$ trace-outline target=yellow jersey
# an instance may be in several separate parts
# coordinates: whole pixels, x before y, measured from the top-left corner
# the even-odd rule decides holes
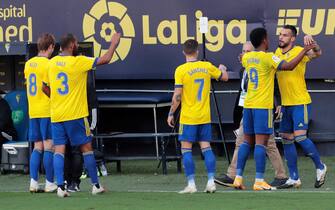
[[[50,101],[49,97],[44,94],[42,90],[42,81],[45,76],[48,72],[49,58],[37,56],[32,58],[26,62],[24,72],[24,76],[26,81],[27,99],[28,97],[29,119],[36,118],[46,118],[50,117]]]
[[[50,60],[49,70],[47,76],[43,81],[50,86],[51,116],[51,122],[61,122],[73,120],[83,118],[88,116],[87,91],[87,72],[95,67],[97,59],[84,56],[64,56],[60,55],[56,56]]]
[[[287,106],[307,104],[311,103],[311,98],[307,90],[305,79],[306,64],[311,60],[307,57],[309,56],[304,56],[303,60],[291,71],[278,71],[277,76],[281,97],[282,105]],[[303,49],[301,46],[296,46],[287,52],[283,54],[280,48],[277,49],[275,53],[280,58],[289,62],[297,56]]]
[[[211,78],[220,79],[222,72],[215,66],[208,62],[198,61],[188,62],[177,67],[175,74],[175,88],[181,87],[182,89],[181,109],[180,120],[180,124],[195,125],[211,123],[210,102],[210,94]]]
[[[245,54],[242,59],[242,66],[246,69],[249,80],[248,83],[247,93],[244,104],[244,108],[263,109],[272,109],[274,102],[274,76],[277,68],[279,68],[283,61],[272,53],[268,52],[258,51],[254,51]]]

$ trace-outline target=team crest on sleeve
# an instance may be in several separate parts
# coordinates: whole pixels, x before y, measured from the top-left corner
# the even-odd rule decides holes
[[[280,58],[275,55],[273,55],[272,58],[273,61],[277,63],[279,63],[281,61]]]

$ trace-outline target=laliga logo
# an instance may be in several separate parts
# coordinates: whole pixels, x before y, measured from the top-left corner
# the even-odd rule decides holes
[[[99,56],[107,52],[111,38],[115,31],[121,32],[122,36],[119,44],[116,50],[110,63],[116,62],[118,59],[124,60],[127,56],[131,48],[132,40],[135,36],[135,31],[134,26],[130,18],[127,13],[127,8],[120,3],[104,0],[100,0],[92,7],[89,13],[85,13],[83,21],[83,33],[85,41],[94,42],[94,50],[95,56]]]

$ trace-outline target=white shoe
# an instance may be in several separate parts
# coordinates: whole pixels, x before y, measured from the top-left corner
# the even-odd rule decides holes
[[[187,186],[183,189],[184,190],[177,192],[180,194],[185,194],[190,193],[191,194],[197,192],[196,186],[194,185],[189,185]]]
[[[108,174],[107,169],[103,163],[100,167],[100,169],[102,176],[107,176]]]
[[[57,188],[57,185],[54,183],[47,181],[46,180],[45,187],[44,191],[47,193],[51,193],[56,192]]]
[[[92,191],[92,195],[94,195],[101,194],[105,192],[105,190],[101,185],[100,188],[98,188],[94,185],[93,184]]]
[[[319,188],[324,184],[327,171],[327,167],[324,163],[323,166],[324,164],[324,169],[320,170],[322,169],[317,169],[316,171],[316,175],[315,188]]]
[[[31,193],[35,193],[39,192],[39,186],[38,182],[33,179],[30,180],[30,185],[29,190]]]
[[[206,187],[204,191],[204,192],[209,193],[215,193],[216,189],[216,187],[215,183],[207,183]]]
[[[282,189],[294,187],[295,188],[299,188],[301,185],[302,184],[300,179],[296,180],[294,180],[290,178],[289,178],[284,185],[282,185],[276,188],[281,189]]]
[[[57,189],[57,196],[61,198],[68,197],[71,195],[65,190],[62,190],[59,186]]]

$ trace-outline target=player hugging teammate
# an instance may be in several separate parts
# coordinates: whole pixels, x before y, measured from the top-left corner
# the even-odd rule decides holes
[[[279,46],[275,53],[267,52],[269,45],[267,31],[263,28],[256,28],[250,34],[250,40],[255,50],[244,54],[242,58],[242,64],[249,80],[244,104],[243,117],[244,142],[240,145],[237,156],[236,176],[232,185],[238,189],[245,189],[243,182],[243,172],[252,146],[254,146],[254,155],[256,170],[255,182],[253,186],[253,190],[271,190],[275,189],[264,180],[266,157],[266,148],[269,138],[273,133],[273,117],[274,79],[277,74],[282,101],[282,119],[280,127],[285,156],[289,170],[289,179],[279,188],[299,187],[301,183],[297,166],[297,154],[295,146],[295,142],[299,144],[307,155],[313,160],[316,170],[315,188],[321,187],[324,183],[327,170],[326,164],[321,162],[319,154],[314,144],[306,135],[310,117],[311,99],[307,91],[305,79],[306,64],[313,59],[321,56],[321,49],[312,37],[307,35],[304,38],[304,47],[294,46],[297,32],[294,26],[287,25],[280,31]],[[27,91],[28,95],[30,124],[29,129],[29,140],[34,142],[34,149],[30,161],[30,192],[38,192],[38,172],[43,153],[43,161],[46,172],[46,181],[45,192],[57,191],[58,197],[65,197],[70,196],[64,186],[64,158],[65,146],[68,141],[73,145],[79,146],[84,158],[84,164],[91,179],[92,187],[92,194],[99,194],[105,191],[98,181],[96,165],[92,148],[90,130],[87,119],[88,114],[86,86],[87,82],[87,72],[99,65],[108,64],[112,58],[120,39],[120,33],[114,33],[109,49],[102,57],[92,58],[77,55],[78,45],[77,39],[71,34],[66,35],[60,40],[61,54],[49,60],[55,45],[55,38],[50,34],[43,34],[38,40],[38,55],[27,62],[25,66],[25,77],[27,81]],[[184,42],[183,51],[187,62],[178,67],[175,72],[175,87],[170,110],[167,121],[170,127],[176,126],[174,117],[177,109],[181,104],[179,135],[186,177],[188,184],[180,193],[192,193],[197,192],[195,181],[195,166],[192,156],[192,149],[193,143],[199,143],[205,162],[208,178],[204,192],[212,193],[216,191],[214,180],[216,169],[216,160],[210,144],[212,137],[210,106],[210,94],[211,78],[227,82],[228,76],[225,65],[217,67],[208,62],[198,60],[198,42],[191,39]],[[57,185],[53,183],[54,174],[56,175]]]
[[[274,84],[275,74],[277,74],[282,101],[282,119],[280,127],[285,156],[289,170],[289,179],[278,188],[300,187],[301,183],[298,173],[297,164],[297,154],[294,142],[298,143],[313,161],[316,168],[316,177],[315,188],[321,187],[324,183],[327,169],[325,164],[321,162],[319,154],[314,144],[306,135],[309,121],[311,100],[307,90],[304,76],[307,62],[321,55],[321,49],[311,36],[305,35],[304,40],[304,47],[294,46],[297,31],[294,26],[286,25],[282,30],[279,37],[279,47],[275,53],[267,52],[269,45],[267,31],[263,28],[256,28],[250,34],[250,41],[256,50],[243,54],[242,63],[249,80],[247,89],[248,89],[244,104],[243,117],[244,141],[240,146],[237,157],[236,175],[233,185],[236,189],[245,189],[243,182],[243,172],[252,146],[254,146],[254,155],[256,170],[255,180],[253,190],[272,190],[277,189],[268,184],[264,179],[266,160],[266,149],[269,138],[273,133],[273,112]],[[208,182],[204,192],[214,192],[216,188],[212,181],[212,176],[215,172],[215,158],[211,150],[209,142],[211,131],[209,113],[209,84],[210,78],[204,72],[214,72],[213,78],[217,78],[214,70],[210,71],[210,66],[205,66],[204,62],[197,61],[197,53],[195,46],[193,51],[189,49],[194,40],[187,40],[184,45],[184,52],[187,63],[178,67],[175,72],[175,89],[171,108],[168,119],[168,125],[173,126],[174,120],[173,116],[177,108],[181,103],[180,131],[179,140],[181,141],[184,167],[188,183],[187,187],[179,193],[192,193],[197,191],[194,180],[194,164],[192,158],[192,142],[199,142],[204,156],[208,174]],[[201,89],[203,92],[196,91]]]

